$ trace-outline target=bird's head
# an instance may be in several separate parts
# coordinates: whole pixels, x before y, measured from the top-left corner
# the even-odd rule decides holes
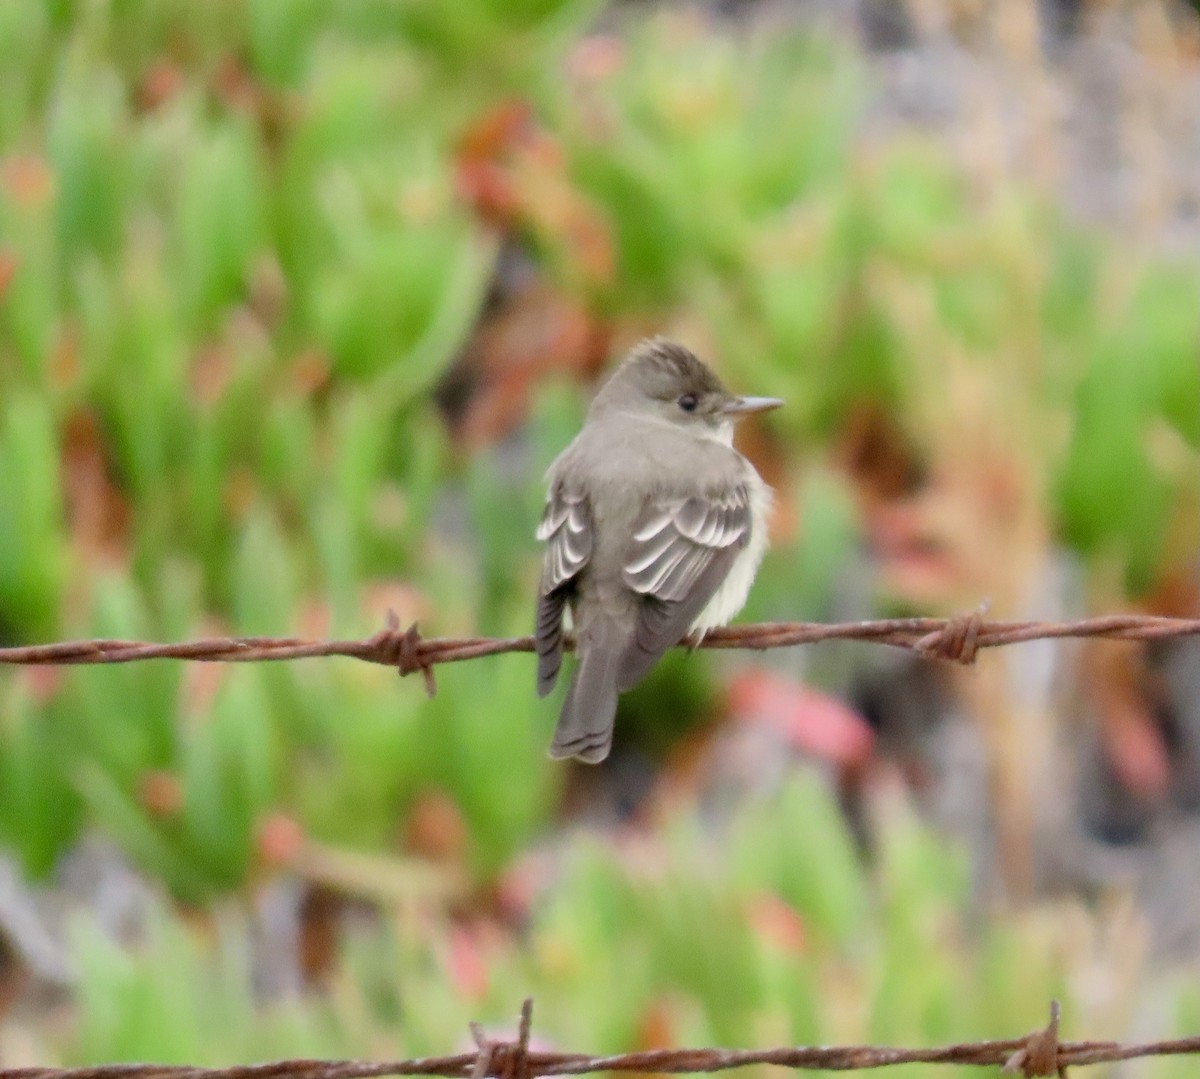
[[[773,409],[784,404],[779,398],[736,396],[730,393],[712,370],[686,347],[657,336],[637,344],[597,394],[592,405],[592,415],[618,412],[655,418],[708,436],[727,434],[735,420],[747,415]]]

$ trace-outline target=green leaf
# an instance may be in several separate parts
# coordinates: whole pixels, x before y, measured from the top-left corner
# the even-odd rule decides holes
[[[50,403],[43,397],[19,390],[8,394],[0,406],[0,525],[0,634],[15,632],[28,641],[53,637],[59,622],[58,610],[65,581],[66,551],[62,533],[62,497],[60,487],[60,464],[54,420]]]
[[[794,778],[770,803],[757,807],[743,822],[733,847],[738,880],[772,887],[818,932],[847,950],[862,940],[869,912],[866,885],[847,826],[835,803],[816,778],[808,776]]]
[[[79,798],[64,774],[65,759],[71,748],[62,729],[45,714],[40,714],[25,697],[12,694],[17,699],[6,702],[0,731],[0,835],[5,846],[16,854],[25,873],[36,878],[45,877],[76,836],[82,822]]]
[[[191,325],[202,330],[213,325],[220,310],[242,296],[246,287],[251,260],[265,242],[265,182],[258,148],[243,128],[224,128],[189,145],[186,159],[180,167],[181,186],[175,208],[178,279],[174,282]]]
[[[242,528],[235,556],[233,608],[239,635],[283,635],[291,622],[298,592],[298,583],[287,536],[280,526],[274,513],[264,505],[258,505],[250,512]]]
[[[90,250],[106,258],[114,255],[122,237],[129,158],[121,149],[125,122],[123,94],[118,79],[110,69],[85,70],[80,55],[68,59],[63,79],[57,86],[49,113],[47,145],[57,184],[58,233],[63,252],[70,258]]]
[[[211,895],[211,882],[151,821],[144,810],[109,776],[96,766],[85,763],[80,766],[76,778],[77,788],[94,816],[129,856],[146,871],[163,882],[182,898],[196,903]]]

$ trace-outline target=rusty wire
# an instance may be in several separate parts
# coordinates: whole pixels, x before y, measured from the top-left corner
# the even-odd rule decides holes
[[[69,1068],[31,1067],[0,1069],[0,1079],[381,1079],[386,1076],[442,1076],[451,1079],[531,1079],[538,1076],[577,1075],[604,1072],[670,1073],[708,1073],[762,1064],[805,1070],[853,1071],[919,1063],[993,1067],[1031,1079],[1036,1076],[1066,1076],[1066,1068],[1150,1057],[1200,1054],[1200,1037],[1134,1044],[1111,1041],[1059,1041],[1059,1005],[1054,1001],[1048,1026],[1021,1038],[960,1043],[928,1048],[904,1048],[883,1046],[787,1047],[742,1050],[713,1048],[658,1049],[605,1056],[529,1049],[532,1002],[525,1001],[516,1041],[488,1039],[476,1024],[470,1025],[477,1049],[469,1053],[395,1061],[297,1059],[218,1068],[151,1064],[114,1064]]]
[[[397,668],[402,675],[422,670],[428,692],[434,693],[433,666],[505,653],[534,651],[533,636],[505,638],[468,637],[424,639],[415,625],[403,631],[394,615],[389,615],[387,627],[367,639],[318,641],[289,637],[243,637],[209,638],[173,643],[100,639],[0,648],[0,665],[76,665],[126,663],[160,658],[205,662],[261,662],[339,656]],[[835,640],[857,640],[911,649],[922,655],[970,664],[981,650],[1037,640],[1068,638],[1096,638],[1141,641],[1200,635],[1200,620],[1142,615],[1109,615],[1068,622],[984,621],[981,610],[951,618],[901,618],[843,623],[782,622],[738,625],[711,630],[699,644],[700,648],[765,650]]]

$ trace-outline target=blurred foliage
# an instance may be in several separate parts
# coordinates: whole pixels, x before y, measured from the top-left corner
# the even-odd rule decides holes
[[[481,927],[443,922],[416,928],[400,913],[391,927],[370,928],[348,946],[349,966],[324,1000],[283,999],[255,1008],[250,976],[251,937],[243,920],[217,917],[214,945],[204,949],[164,917],[139,947],[122,949],[85,922],[76,927],[75,946],[84,1016],[70,1060],[141,1059],[217,1064],[261,1059],[282,1053],[348,1056],[368,1045],[391,1057],[450,1051],[472,1018],[501,1029],[512,1025],[512,1004],[526,994],[535,996],[535,1037],[555,1047],[616,1052],[653,1038],[673,1044],[796,1044],[924,1042],[1007,1035],[1037,1026],[1051,997],[1072,998],[1060,972],[1066,956],[1050,925],[1027,921],[986,928],[974,946],[964,916],[965,860],[907,824],[890,834],[879,889],[865,879],[833,805],[819,783],[794,782],[748,809],[719,837],[684,825],[665,841],[619,852],[586,843],[569,854],[550,903],[536,912],[522,950]]]
[[[262,998],[253,981],[254,928],[244,916],[225,909],[214,917],[205,947],[163,913],[138,945],[117,946],[91,923],[79,921],[72,938],[83,1012],[74,1043],[63,1046],[65,1061],[151,1060],[216,1066],[296,1055],[337,1058],[361,1056],[364,1046],[389,1059],[457,1051],[468,1022],[479,1020],[490,1033],[512,1032],[514,1003],[534,996],[534,1042],[554,1049],[613,1053],[655,1045],[932,1044],[1006,1037],[1041,1027],[1051,998],[1064,1003],[1063,1038],[1081,1038],[1104,1005],[1066,972],[1095,958],[1080,936],[1078,912],[1070,907],[980,923],[967,913],[967,858],[903,817],[890,831],[873,880],[860,868],[836,806],[821,783],[809,778],[792,781],[747,807],[718,835],[683,823],[661,840],[635,840],[631,849],[581,843],[561,863],[551,901],[537,909],[520,948],[492,926],[394,910],[392,920],[362,928],[346,942],[346,968],[324,995]],[[1165,1032],[1195,1030],[1195,986],[1187,981],[1157,987],[1175,1002]],[[1190,1074],[1185,1059],[1142,1062],[1137,1074],[1165,1078]],[[978,1069],[961,1067],[946,1074],[972,1076]]]
[[[0,5],[0,642],[91,636],[156,639],[214,632],[369,634],[389,604],[431,633],[528,631],[541,470],[580,419],[578,393],[539,386],[523,443],[464,455],[434,410],[429,392],[468,338],[486,299],[505,231],[535,252],[542,271],[602,321],[680,320],[701,330],[731,383],[789,399],[769,430],[788,458],[832,447],[864,406],[891,415],[927,466],[959,437],[957,387],[982,378],[1006,440],[1039,457],[1038,489],[1057,539],[1095,564],[1116,562],[1131,593],[1151,587],[1169,570],[1167,536],[1190,499],[1200,443],[1200,271],[1080,233],[1027,193],[972,184],[926,143],[854,143],[865,77],[841,45],[788,31],[742,40],[678,13],[580,42],[600,6],[591,0],[60,0]],[[388,857],[406,848],[414,808],[432,795],[449,801],[465,837],[458,854],[472,886],[486,889],[551,827],[562,774],[544,758],[554,707],[535,701],[523,656],[443,669],[434,701],[390,673],[344,663],[191,670],[155,665],[0,674],[0,839],[31,876],[46,876],[89,825],[103,829],[138,866],[189,905],[250,891],[274,866],[268,826],[282,817],[330,847]],[[924,838],[896,838],[877,901],[852,859],[833,810],[813,788],[793,787],[780,805],[752,810],[710,865],[707,836],[683,834],[643,878],[600,850],[579,856],[535,920],[528,951],[488,956],[490,990],[469,1013],[507,1020],[523,983],[539,994],[539,1027],[573,1047],[618,1050],[640,1040],[655,1008],[677,1041],[954,1040],[1033,1027],[1061,978],[1047,943],[1001,927],[967,948],[961,873]],[[308,1002],[268,1019],[256,1016],[237,927],[217,964],[168,914],[136,961],[85,928],[77,939],[83,1017],[73,1060],[146,1057],[202,1063],[278,1054],[360,1052],[366,1037],[416,1053],[456,1043],[468,1011],[441,967],[448,929],[427,940],[407,933],[359,961],[395,960],[402,1030],[372,1026],[367,987],[340,986],[332,1016]],[[746,617],[820,617],[857,536],[854,494],[832,471],[786,467],[779,486],[804,528],[772,551]],[[491,163],[518,189],[514,205],[488,224],[464,196],[464,131],[509,100],[529,103],[526,130]],[[668,669],[629,704],[629,715],[703,712],[713,695],[694,664]]]

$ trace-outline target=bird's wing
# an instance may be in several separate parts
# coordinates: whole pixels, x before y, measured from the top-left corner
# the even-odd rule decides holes
[[[750,536],[752,521],[749,489],[742,482],[716,494],[653,498],[647,501],[634,526],[633,535],[622,563],[625,583],[642,597],[636,630],[625,655],[618,688],[624,691],[640,681],[664,652],[680,641],[720,586]]]
[[[560,482],[552,485],[542,519],[535,536],[546,543],[536,621],[535,639],[538,658],[538,694],[543,697],[554,687],[561,664],[564,608],[575,578],[591,558],[594,539],[592,513],[586,494],[567,490]]]

